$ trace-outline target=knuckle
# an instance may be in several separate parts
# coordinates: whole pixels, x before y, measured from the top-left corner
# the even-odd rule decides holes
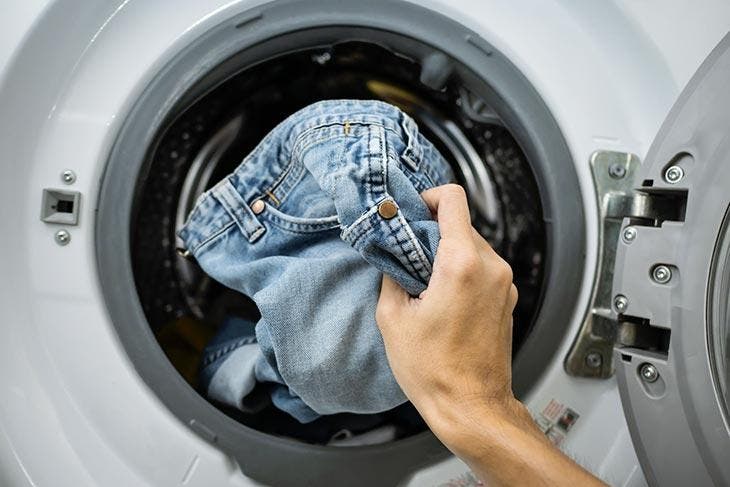
[[[495,278],[499,283],[507,285],[511,285],[513,281],[513,272],[511,266],[504,261],[500,260],[499,264],[495,266],[494,275]]]
[[[460,185],[454,183],[450,183],[443,186],[443,191],[452,196],[457,197],[467,197],[464,188]]]
[[[519,293],[517,288],[513,283],[510,287],[509,296],[509,301],[512,308],[517,304],[519,296]]]
[[[470,253],[468,254],[463,254],[453,259],[452,264],[452,272],[461,280],[468,280],[473,278],[478,272],[478,267],[480,263],[479,257]]]

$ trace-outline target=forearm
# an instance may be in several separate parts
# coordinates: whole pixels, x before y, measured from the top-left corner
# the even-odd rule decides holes
[[[465,408],[460,411],[452,407],[447,414],[437,413],[428,417],[427,421],[449,449],[465,461],[488,486],[511,486],[515,485],[544,486],[606,486],[551,444],[545,436],[536,426],[526,408],[515,399],[506,405],[485,405]],[[433,411],[444,411],[442,407]]]

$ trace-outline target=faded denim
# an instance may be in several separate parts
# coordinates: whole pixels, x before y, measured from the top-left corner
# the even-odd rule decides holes
[[[295,113],[270,132],[234,172],[200,197],[180,235],[205,272],[225,285],[254,299],[262,315],[255,327],[255,342],[251,333],[224,327],[203,358],[203,382],[210,398],[246,411],[245,397],[256,383],[272,383],[272,403],[304,423],[323,415],[343,412],[370,413],[386,411],[406,401],[390,370],[374,317],[382,272],[389,275],[414,296],[426,289],[439,239],[438,227],[419,193],[452,180],[451,169],[432,144],[419,133],[416,123],[394,106],[379,101],[331,100],[315,103]]]

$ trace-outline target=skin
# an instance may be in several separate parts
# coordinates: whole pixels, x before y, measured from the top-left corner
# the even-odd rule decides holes
[[[513,396],[511,382],[512,313],[518,298],[510,267],[471,226],[467,200],[463,189],[457,185],[446,185],[424,192],[422,196],[438,222],[441,236],[428,288],[419,297],[412,297],[388,277],[384,277],[376,317],[384,341],[389,363],[399,384],[432,430],[445,446],[467,463],[478,477],[490,486],[528,485],[543,486],[601,486],[605,485],[553,446],[536,426],[526,407]]]

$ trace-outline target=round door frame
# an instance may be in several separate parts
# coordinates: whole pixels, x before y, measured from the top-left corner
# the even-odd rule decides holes
[[[185,382],[168,361],[149,328],[134,287],[129,238],[135,186],[144,171],[144,164],[151,139],[177,105],[190,102],[197,94],[189,89],[212,87],[216,81],[208,72],[236,56],[236,62],[254,62],[291,49],[298,42],[326,41],[332,34],[342,35],[350,28],[366,28],[375,37],[392,33],[414,40],[410,48],[444,52],[469,69],[459,74],[486,82],[487,98],[521,146],[535,174],[540,188],[547,236],[547,260],[541,309],[533,330],[515,359],[514,389],[518,395],[524,394],[545,369],[562,339],[574,309],[571,305],[580,291],[585,254],[585,221],[578,179],[570,152],[558,125],[534,87],[506,57],[472,31],[442,15],[407,2],[379,0],[371,2],[325,0],[320,2],[299,1],[271,2],[228,19],[188,44],[153,78],[126,117],[108,158],[97,203],[95,228],[97,261],[103,294],[116,331],[138,373],[172,413],[203,438],[215,444],[236,459],[244,473],[257,480],[274,485],[320,485],[336,478],[351,485],[395,485],[422,467],[448,455],[430,431],[388,444],[343,449],[303,444],[290,439],[273,437],[246,427],[214,408]]]

